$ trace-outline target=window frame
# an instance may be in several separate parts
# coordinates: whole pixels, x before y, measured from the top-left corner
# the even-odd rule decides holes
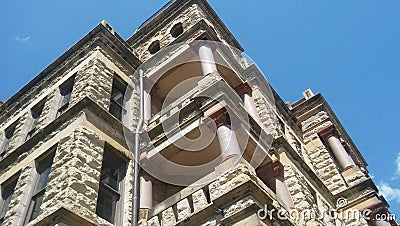
[[[108,110],[111,115],[112,115],[120,121],[121,121],[125,113],[126,115],[126,110],[123,105],[123,99],[126,93],[127,87],[128,86],[126,82],[121,79],[118,75],[114,75],[113,79],[111,92],[110,99],[110,105]],[[120,93],[116,94],[122,96],[117,99],[123,98],[120,104],[113,96],[116,89]],[[112,114],[114,108],[117,108],[118,113],[115,113],[119,115],[115,115],[113,112]]]
[[[0,159],[4,157],[5,156],[7,151],[9,148],[10,143],[15,134],[16,128],[18,124],[19,120],[19,119],[13,123],[8,127],[4,130],[4,134],[5,138],[2,143],[0,147]]]
[[[174,24],[172,28],[170,29],[170,33],[173,38],[178,38],[182,33],[183,35],[184,30],[183,25],[181,22],[177,22],[179,23]]]
[[[64,113],[68,108],[70,103],[74,85],[75,79],[75,75],[74,75],[66,81],[60,86],[59,87],[59,91],[60,95],[59,97],[56,117],[58,117]]]
[[[152,55],[156,54],[159,50],[160,52],[161,46],[160,40],[155,40],[149,45],[148,50],[151,55]]]
[[[16,186],[18,182],[19,177],[19,173],[10,178],[0,186],[1,187],[0,192],[0,225],[4,222],[5,218],[10,206],[9,206],[12,200],[12,197],[15,191]],[[5,189],[10,189],[10,194],[8,194],[7,198],[4,198],[4,194],[3,194]],[[1,216],[3,213],[4,211],[4,215],[2,216]],[[9,199],[9,200],[6,199],[10,198]]]
[[[26,210],[24,224],[27,224],[33,220],[38,216],[39,216],[41,211],[40,207],[43,203],[43,200],[48,183],[49,176],[51,172],[55,155],[55,152],[57,145],[56,145],[51,148],[49,152],[40,158],[36,160],[35,174],[34,176],[33,185],[31,189],[31,194],[30,194],[28,207]],[[36,206],[39,210],[38,214],[35,217],[33,214]],[[37,197],[41,198],[37,207],[38,201]]]
[[[115,225],[123,225],[123,209],[125,185],[126,175],[127,174],[128,160],[120,154],[118,152],[115,148],[108,144],[105,144],[102,165],[101,170],[101,174],[103,174],[104,168],[105,165],[112,166],[117,165],[120,172],[120,177],[118,181],[118,190],[110,185],[103,181],[100,175],[99,187],[99,191],[96,206],[96,213],[98,216]],[[99,203],[101,192],[104,192],[104,190],[118,197],[118,199],[115,204],[114,211],[109,207],[109,211],[114,212],[114,216],[112,216],[112,220],[107,219],[99,213],[100,209],[99,210],[100,205]],[[107,163],[104,161],[108,161]],[[117,162],[118,164],[114,164]]]
[[[31,138],[34,134],[36,132],[36,128],[38,124],[39,120],[44,108],[45,102],[45,100],[42,100],[41,102],[34,106],[31,110],[31,119],[28,132],[27,132],[25,140],[27,140]]]

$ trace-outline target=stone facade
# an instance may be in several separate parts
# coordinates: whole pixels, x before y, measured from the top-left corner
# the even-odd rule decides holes
[[[96,218],[95,210],[98,190],[99,186],[100,172],[103,154],[104,142],[96,133],[85,128],[78,128],[70,134],[59,141],[53,162],[52,168],[54,168],[49,175],[49,182],[47,186],[45,196],[43,200],[42,207],[44,211],[42,215],[43,217],[57,209],[61,206],[79,212],[83,217],[92,218]],[[41,218],[38,218],[30,224],[34,225]]]
[[[0,105],[0,149],[6,140],[6,129],[15,125],[15,131],[4,154],[0,159],[0,188],[4,189],[8,180],[16,178],[17,182],[7,207],[1,199],[0,206],[6,210],[2,225],[148,225],[152,226],[191,225],[398,225],[397,221],[378,222],[361,218],[352,220],[342,216],[333,218],[324,213],[335,211],[355,211],[359,213],[369,208],[389,215],[388,205],[377,189],[366,169],[367,163],[321,94],[314,95],[310,92],[294,104],[286,104],[269,85],[257,67],[241,56],[242,48],[205,0],[172,1],[142,25],[131,38],[125,42],[105,20],[41,73],[17,95]],[[183,75],[196,80],[194,87],[178,95],[167,107],[156,112],[145,112],[152,116],[146,121],[141,136],[139,161],[148,163],[161,156],[176,164],[186,163],[191,166],[210,160],[219,160],[218,164],[207,169],[209,173],[189,184],[173,184],[148,172],[152,188],[150,192],[140,194],[153,201],[153,207],[138,210],[134,209],[134,159],[132,147],[135,142],[132,132],[138,124],[140,100],[138,72],[144,64],[146,79],[155,83],[153,90],[146,90],[155,103],[168,101],[165,90],[179,84]],[[204,62],[183,63],[173,70],[164,70],[180,52],[188,51],[203,60],[199,54],[187,47],[203,38],[231,45],[227,49],[201,44],[209,51],[208,59],[227,59],[232,68],[214,65],[212,73],[203,73]],[[212,139],[209,145],[196,153],[187,154],[182,147],[174,147],[175,141],[197,135],[199,131],[214,132],[211,121],[225,127],[231,136],[222,133]],[[45,185],[36,218],[29,221],[33,197],[39,178],[39,162],[50,153],[55,153]],[[112,147],[114,158],[127,163],[123,174],[114,169],[105,169],[106,147]],[[187,43],[160,58],[154,58],[147,48],[158,39],[161,50],[178,42]],[[124,94],[125,102],[112,105],[113,81],[116,77],[128,85]],[[110,194],[118,193],[118,198],[107,207],[113,217],[102,215],[103,185]],[[45,103],[33,134],[26,139],[32,122],[31,109],[39,103]],[[74,77],[71,98],[63,97],[59,87]],[[242,94],[236,93],[235,88],[246,84],[247,105],[237,103]],[[291,218],[289,214],[297,212],[308,211],[316,213],[312,218]],[[118,106],[126,113],[122,120],[111,114],[110,108]],[[219,159],[224,147],[239,149],[234,155]],[[177,175],[173,169],[160,165],[163,175]],[[182,33],[171,35],[171,28],[182,23]],[[61,100],[69,102],[62,114],[58,114]],[[112,175],[118,185],[104,179],[105,175]],[[343,168],[342,159],[351,159],[350,164]],[[131,222],[137,210],[138,222]],[[232,111],[228,121],[226,109]],[[140,172],[147,171],[145,163]],[[276,211],[267,214],[264,209]],[[202,77],[189,77],[191,73]],[[327,127],[332,133],[326,133]],[[189,154],[200,154],[194,157]]]

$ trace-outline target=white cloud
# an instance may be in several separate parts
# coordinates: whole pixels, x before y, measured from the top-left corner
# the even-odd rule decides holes
[[[396,174],[399,175],[400,175],[400,152],[397,156],[396,161]]]
[[[31,38],[32,37],[28,36],[24,38],[22,38],[18,36],[16,36],[15,39],[16,41],[21,42],[28,42]]]
[[[400,203],[400,189],[391,187],[388,183],[383,182],[382,181],[378,187],[379,191],[380,189],[380,194],[384,196],[385,197],[387,201],[395,200],[398,203]]]
[[[400,176],[400,154],[399,152],[395,161],[396,169],[396,170],[394,174],[391,179],[394,180],[398,179]]]

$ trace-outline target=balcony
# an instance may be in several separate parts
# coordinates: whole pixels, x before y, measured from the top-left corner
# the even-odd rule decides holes
[[[211,181],[201,186],[191,186],[184,188],[164,201],[156,205],[150,210],[149,215],[148,225],[198,225],[206,223],[218,222],[225,225],[229,225],[256,213],[260,209],[264,208],[265,204],[278,210],[286,207],[280,205],[276,196],[257,176],[252,166],[246,160],[242,160],[237,164],[232,166],[232,162],[225,162],[215,169],[212,173],[201,179],[203,181]],[[296,225],[290,221],[280,222],[280,225]],[[277,219],[275,214],[273,219]]]

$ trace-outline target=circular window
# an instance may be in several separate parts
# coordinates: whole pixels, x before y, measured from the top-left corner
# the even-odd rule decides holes
[[[160,49],[160,44],[159,40],[154,41],[149,47],[148,50],[151,54],[153,54],[157,53]]]
[[[176,24],[171,28],[170,33],[172,36],[172,37],[176,38],[177,37],[183,33],[183,27],[182,23],[178,23]]]

